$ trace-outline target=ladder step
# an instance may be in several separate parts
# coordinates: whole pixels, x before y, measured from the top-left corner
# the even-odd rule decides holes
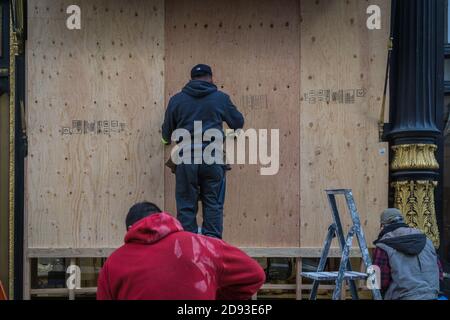
[[[303,277],[318,281],[332,281],[337,279],[338,277],[338,273],[340,272],[335,271],[337,272],[302,272],[301,275]],[[368,278],[368,275],[365,273],[349,271],[344,272],[344,280],[363,280]]]

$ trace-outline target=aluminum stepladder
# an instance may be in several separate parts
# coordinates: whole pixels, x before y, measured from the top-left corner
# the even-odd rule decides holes
[[[352,299],[358,299],[358,294],[355,280],[366,280],[370,275],[370,281],[372,281],[372,292],[374,300],[382,300],[381,294],[375,282],[376,278],[374,273],[353,272],[349,259],[350,252],[352,245],[353,237],[356,235],[364,264],[367,270],[373,270],[372,264],[367,245],[357,209],[353,197],[352,190],[348,189],[338,189],[334,190],[326,190],[327,197],[333,218],[333,222],[330,226],[325,240],[318,268],[316,272],[302,272],[300,276],[314,280],[310,296],[310,300],[316,300],[318,287],[321,281],[335,281],[335,288],[332,298],[334,300],[340,300],[343,281],[348,281]],[[324,272],[333,237],[337,237],[341,252],[341,260],[338,272]],[[344,195],[348,210],[351,216],[352,224],[346,238],[345,238],[338,210],[336,199],[336,195]]]

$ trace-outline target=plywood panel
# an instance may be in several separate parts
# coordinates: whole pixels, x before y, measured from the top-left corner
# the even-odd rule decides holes
[[[378,218],[380,213],[387,205],[388,177],[388,160],[387,145],[378,141],[377,121],[379,113],[383,88],[387,42],[389,31],[389,1],[380,0],[370,2],[380,6],[382,15],[382,29],[370,31],[366,26],[368,2],[356,0],[329,0],[325,1],[301,0],[301,91],[302,95],[300,120],[301,206],[301,247],[320,246],[325,236],[327,226],[331,221],[331,217],[323,190],[333,188],[353,188],[357,206],[361,214],[361,220],[369,242],[375,238],[379,230]],[[345,225],[350,221],[346,218]]]
[[[329,188],[352,188],[370,242],[378,231],[378,214],[387,204],[387,145],[377,142],[377,120],[382,92],[388,30],[388,3],[383,0],[374,1],[382,7],[382,30],[369,31],[365,25],[367,3],[362,1],[266,0],[199,1],[189,0],[78,1],[82,11],[82,30],[72,31],[65,28],[67,1],[34,0],[29,3],[29,39],[27,45],[27,99],[30,147],[27,169],[26,204],[29,217],[28,234],[31,248],[115,248],[122,242],[125,212],[136,201],[148,198],[175,214],[174,177],[168,170],[163,170],[163,151],[160,142],[160,128],[166,101],[188,81],[190,68],[198,62],[212,65],[219,88],[228,93],[246,118],[246,128],[280,129],[280,172],[275,176],[260,176],[259,165],[235,165],[229,174],[225,210],[225,239],[234,244],[246,247],[321,247],[330,216],[323,189]],[[105,121],[110,126],[124,124],[123,130],[106,134],[91,131],[94,121]],[[75,132],[80,120],[84,133]]]
[[[168,0],[166,6],[166,99],[179,91],[188,80],[191,67],[198,63],[206,63],[213,67],[216,82],[221,89],[229,94],[234,102],[245,115],[247,128],[280,129],[280,172],[274,176],[260,176],[259,165],[235,165],[228,175],[227,193],[224,220],[224,238],[232,243],[243,246],[255,246],[278,247],[299,245],[299,92],[300,88],[299,25],[299,1],[294,0],[272,1],[240,0],[224,1]],[[166,209],[175,211],[174,190],[174,176],[166,169]]]
[[[26,201],[28,217],[28,239],[30,248],[91,248],[116,247],[121,244],[125,230],[124,221],[128,208],[137,201],[147,199],[163,205],[163,154],[158,129],[162,120],[164,108],[164,5],[162,0],[96,1],[75,1],[81,8],[82,30],[67,30],[66,25],[66,9],[74,1],[56,0],[32,0],[28,6],[27,78],[27,96],[29,139],[29,158],[27,168]]]

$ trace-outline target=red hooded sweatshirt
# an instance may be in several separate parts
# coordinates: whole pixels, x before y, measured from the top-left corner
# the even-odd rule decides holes
[[[151,215],[135,223],[129,230],[125,237],[125,244],[114,252],[106,261],[100,273],[98,281],[97,300],[148,300],[152,299],[171,300],[250,299],[265,282],[265,274],[259,264],[240,250],[218,239],[185,232],[178,221],[167,213],[160,213]]]

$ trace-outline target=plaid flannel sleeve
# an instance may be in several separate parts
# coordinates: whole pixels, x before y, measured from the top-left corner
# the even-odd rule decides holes
[[[381,285],[381,291],[383,292],[387,290],[391,282],[391,270],[389,262],[389,258],[386,252],[383,250],[379,248],[375,248],[373,254],[373,265],[377,265],[380,269]]]

